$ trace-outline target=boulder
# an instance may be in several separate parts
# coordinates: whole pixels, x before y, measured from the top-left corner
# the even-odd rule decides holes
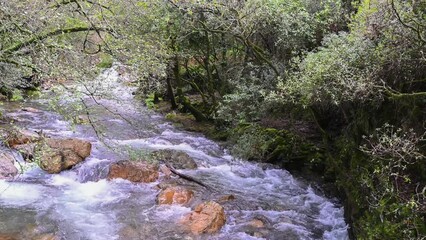
[[[23,157],[26,161],[29,161],[33,159],[35,151],[36,143],[26,143],[28,144],[23,144],[14,146],[14,149],[21,153]]]
[[[149,157],[156,161],[161,160],[165,161],[171,164],[174,168],[179,169],[194,169],[198,168],[196,163],[186,152],[167,149],[163,150],[153,151]]]
[[[39,159],[41,168],[51,174],[60,172],[71,168],[77,164],[81,162],[90,155],[91,148],[91,144],[90,142],[78,139],[59,139],[49,138],[39,143],[35,148],[35,155],[37,159]]]
[[[194,194],[193,191],[187,189],[183,187],[175,186],[177,187],[169,187],[163,190],[158,194],[157,199],[158,204],[178,204],[183,205],[189,203],[193,197]]]
[[[18,170],[14,165],[15,159],[12,153],[10,153],[5,151],[1,151],[0,149],[0,179],[7,179],[12,178],[18,174]]]
[[[185,227],[189,229],[189,231],[196,235],[204,233],[214,233],[218,231],[222,228],[226,221],[224,210],[222,206],[215,202],[206,202],[197,206],[193,212],[187,215],[182,219],[181,223],[185,225]]]
[[[13,148],[17,145],[30,143],[38,141],[41,139],[41,136],[37,133],[33,131],[22,129],[18,129],[20,130],[13,130],[9,132],[7,138],[6,137],[6,142],[9,146]]]
[[[84,159],[90,155],[92,146],[90,142],[84,140],[73,138],[64,139],[52,138],[48,138],[45,140],[47,145],[52,148],[61,150],[71,150],[77,154],[79,156]]]
[[[64,159],[60,151],[58,150],[53,149],[45,145],[40,146],[38,144],[35,155],[38,160],[39,158],[39,164],[40,168],[47,172],[51,174],[58,173],[65,169],[64,166]]]
[[[125,161],[121,161],[111,165],[109,170],[108,179],[122,178],[134,182],[142,182],[146,183],[153,182],[157,180],[159,176],[158,165],[154,164],[150,164],[145,162]]]
[[[261,220],[259,219],[253,219],[247,224],[255,228],[261,228],[265,227],[265,223]]]

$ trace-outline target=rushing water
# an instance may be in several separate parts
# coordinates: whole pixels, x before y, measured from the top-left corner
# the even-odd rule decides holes
[[[15,125],[34,130],[42,130],[46,135],[83,138],[92,142],[93,148],[91,156],[71,170],[53,175],[47,174],[38,168],[25,165],[25,172],[12,182],[0,181],[0,233],[18,233],[32,230],[41,233],[53,233],[61,239],[77,240],[84,239],[102,240],[125,239],[304,239],[347,239],[347,225],[344,220],[342,207],[335,201],[326,198],[318,194],[308,185],[300,181],[284,170],[236,159],[215,143],[199,134],[186,132],[175,128],[161,117],[142,106],[132,98],[130,89],[122,84],[123,78],[113,69],[108,69],[88,89],[92,91],[100,85],[107,86],[118,99],[112,99],[106,96],[98,100],[98,104],[86,97],[85,101],[93,114],[91,120],[96,123],[103,140],[99,140],[91,125],[72,126],[58,114],[48,110],[46,100],[38,100],[22,104],[44,110],[40,112],[29,112],[21,111],[17,103],[8,103],[2,106],[7,116],[16,120]],[[200,179],[216,191],[210,191],[189,183],[181,182],[195,191],[195,200],[187,207],[172,205],[156,205],[156,196],[159,191],[155,186],[160,182],[145,184],[136,184],[120,179],[109,181],[105,179],[110,163],[128,158],[129,148],[140,150],[173,149],[185,151],[196,160],[199,168],[195,170],[186,170],[182,172]],[[223,203],[227,217],[226,224],[218,234],[195,236],[184,232],[178,220],[203,200],[216,200],[227,193],[235,196],[234,200]],[[248,224],[252,219],[261,219],[266,225],[262,228],[256,228]]]

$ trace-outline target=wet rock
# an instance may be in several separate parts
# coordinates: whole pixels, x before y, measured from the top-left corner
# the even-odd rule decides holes
[[[84,140],[73,138],[64,139],[52,138],[48,138],[45,140],[47,145],[52,148],[61,150],[71,150],[77,154],[79,156],[84,159],[90,155],[92,146],[90,142]]]
[[[196,169],[197,165],[195,161],[186,152],[173,150],[165,149],[167,150],[161,150],[155,151],[151,153],[150,158],[157,161],[162,160],[167,162],[177,169]]]
[[[23,157],[26,161],[30,161],[33,159],[35,151],[36,143],[29,143],[27,144],[16,145],[14,148],[14,149],[21,153]]]
[[[20,238],[15,234],[0,234],[0,240],[17,240]]]
[[[160,167],[160,171],[164,174],[165,178],[168,178],[166,179],[170,178],[170,177],[172,174],[171,170],[166,166],[165,165],[161,165]]]
[[[169,187],[163,190],[158,194],[157,199],[158,204],[178,204],[182,205],[186,204],[190,202],[194,195],[193,191],[186,189],[187,188],[176,186],[178,187]]]
[[[22,129],[18,129],[20,130],[12,130],[8,132],[8,135],[6,139],[6,142],[9,146],[13,148],[17,145],[30,143],[38,141],[41,139],[41,136],[37,133],[33,131]]]
[[[64,161],[61,152],[58,150],[53,149],[45,145],[41,146],[43,147],[37,146],[36,153],[36,158],[39,159],[39,164],[40,168],[47,172],[51,174],[58,173],[64,170],[63,163]]]
[[[265,227],[265,223],[262,220],[258,219],[254,219],[252,220],[247,224],[249,225],[256,228],[261,228]]]
[[[127,226],[123,228],[119,231],[119,239],[123,240],[128,239],[140,239],[140,235],[134,227]]]
[[[59,240],[61,239],[53,234],[49,233],[48,234],[44,234],[33,237],[32,240]]]
[[[231,194],[230,195],[226,195],[222,196],[217,200],[220,202],[226,202],[230,201],[235,200],[235,196]]]
[[[86,124],[90,123],[89,117],[86,115],[79,115],[74,118],[74,122],[78,124]]]
[[[146,163],[146,162],[122,161],[120,161],[111,165],[109,170],[108,179],[122,178],[134,182],[143,182],[147,183],[156,181],[159,176],[158,169],[158,165]]]
[[[214,233],[220,230],[226,221],[224,210],[222,206],[215,202],[206,202],[197,206],[193,212],[187,215],[182,219],[181,223],[185,225],[192,233],[197,235],[203,233]]]
[[[25,107],[20,110],[33,113],[39,113],[43,111],[40,110],[35,108],[29,107]]]
[[[90,142],[78,139],[59,139],[49,138],[38,144],[35,148],[35,154],[36,158],[40,161],[40,167],[44,170],[51,174],[60,172],[64,170],[68,170],[77,164],[81,162],[90,155],[91,148],[91,144]]]
[[[0,179],[7,179],[12,178],[18,174],[18,170],[14,165],[15,159],[12,153],[0,150]]]

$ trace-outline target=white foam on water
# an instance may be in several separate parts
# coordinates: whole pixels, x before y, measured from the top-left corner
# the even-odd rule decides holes
[[[44,199],[45,195],[48,191],[47,188],[40,185],[34,184],[14,182],[7,182],[3,180],[0,180],[0,202],[4,205],[22,207],[36,203]]]
[[[274,225],[273,227],[278,230],[283,232],[287,232],[287,231],[295,233],[297,236],[302,238],[303,239],[312,239],[312,234],[306,227],[289,223],[282,222],[284,223],[279,223]]]
[[[191,208],[177,205],[161,205],[159,206],[158,206],[155,212],[156,218],[161,220],[170,221],[170,219],[176,219],[178,222],[180,218],[185,215],[191,212]]]

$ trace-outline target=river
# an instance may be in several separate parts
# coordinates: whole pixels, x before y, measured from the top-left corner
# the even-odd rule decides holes
[[[132,88],[125,86],[124,81],[114,68],[107,70],[87,88],[93,93],[99,87],[108,89],[111,95],[98,96],[96,103],[87,96],[81,95],[91,112],[91,119],[97,124],[98,136],[90,124],[75,125],[65,120],[63,116],[49,108],[49,97],[18,103],[6,103],[0,106],[8,117],[13,118],[17,126],[32,130],[42,130],[47,136],[74,137],[89,140],[93,145],[91,156],[71,170],[51,175],[31,164],[19,163],[19,167],[23,167],[23,172],[13,181],[0,180],[0,233],[18,233],[31,229],[40,233],[52,233],[61,239],[72,240],[156,239],[319,239],[348,239],[348,227],[344,219],[344,209],[336,199],[328,199],[315,191],[309,184],[292,176],[288,171],[235,158],[219,145],[200,134],[185,131],[175,128],[160,115],[146,108],[131,95]],[[189,206],[167,205],[156,205],[156,196],[159,191],[155,186],[160,183],[138,184],[120,179],[110,181],[106,180],[109,164],[126,159],[133,155],[156,149],[172,149],[184,151],[194,158],[199,167],[195,170],[182,170],[182,173],[195,177],[216,190],[213,191],[182,181],[195,191],[195,200]],[[209,200],[215,200],[226,194],[235,196],[234,200],[223,203],[227,217],[225,225],[219,233],[196,236],[185,232],[179,222],[180,218],[189,212],[198,203]],[[263,220],[265,227],[255,228],[248,224],[254,218]],[[38,112],[21,111],[22,107],[32,107],[42,110]],[[65,99],[59,102],[65,107],[73,102]]]

